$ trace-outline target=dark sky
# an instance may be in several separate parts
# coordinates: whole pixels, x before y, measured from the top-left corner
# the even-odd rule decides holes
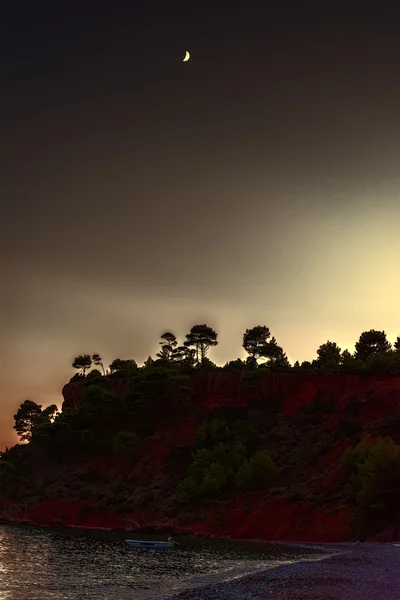
[[[399,265],[400,19],[389,7],[368,11],[363,4],[336,3],[331,13],[319,3],[281,3],[274,8],[263,2],[85,1],[18,2],[1,2],[0,13],[1,132],[0,309],[0,446],[12,442],[12,414],[26,397],[45,405],[61,401],[60,389],[72,374],[71,361],[76,354],[100,352],[108,365],[113,358],[134,358],[140,363],[155,351],[159,335],[167,328],[182,339],[193,324],[205,322],[217,329],[220,343],[210,356],[219,364],[242,355],[241,341],[244,328],[266,323],[292,360],[312,360],[319,345],[329,339],[350,350],[364,329],[385,329],[391,342],[399,333]],[[181,62],[187,49],[192,54],[189,62]]]

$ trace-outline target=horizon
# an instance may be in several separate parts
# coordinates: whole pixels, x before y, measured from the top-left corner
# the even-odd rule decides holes
[[[396,132],[400,126],[399,19],[359,10],[321,7],[262,7],[259,2],[232,2],[228,11],[217,1],[190,6],[179,1],[104,5],[72,0],[68,3],[28,3],[0,7],[3,50],[0,54],[3,166],[0,190],[4,205],[0,227],[0,271],[3,287],[1,296],[0,449],[15,442],[13,415],[27,397],[44,406],[62,403],[60,388],[74,372],[68,361],[84,351],[104,352],[105,362],[130,356],[140,363],[155,352],[165,324],[181,339],[195,323],[206,323],[218,332],[219,343],[208,355],[219,365],[241,356],[244,330],[265,323],[292,363],[314,359],[319,346],[329,340],[352,352],[362,331],[384,329],[391,344],[399,334],[400,285],[397,276],[400,175],[398,169],[400,153]],[[186,49],[191,59],[182,61]]]

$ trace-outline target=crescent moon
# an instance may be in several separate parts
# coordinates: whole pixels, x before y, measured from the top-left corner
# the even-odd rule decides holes
[[[190,54],[187,50],[184,58],[183,61],[184,62],[188,61],[190,57]]]

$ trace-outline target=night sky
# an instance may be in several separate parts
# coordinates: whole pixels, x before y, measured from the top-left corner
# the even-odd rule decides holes
[[[12,417],[22,400],[61,404],[61,387],[75,373],[70,364],[77,354],[99,352],[107,365],[115,358],[134,358],[139,364],[156,351],[160,334],[171,329],[181,341],[194,323],[207,323],[219,332],[219,344],[209,355],[218,365],[243,355],[242,336],[245,328],[265,323],[293,362],[314,359],[318,346],[329,339],[352,351],[362,330],[383,328],[392,342],[400,332],[400,232],[400,18],[389,10],[379,15],[347,7],[330,15],[319,6],[272,8],[268,2],[91,1],[14,2],[0,3],[1,130],[0,225],[0,448],[15,442]],[[189,62],[182,62],[186,49],[192,54]]]

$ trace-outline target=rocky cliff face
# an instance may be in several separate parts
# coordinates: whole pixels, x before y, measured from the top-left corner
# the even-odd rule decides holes
[[[10,521],[21,520],[44,525],[60,524],[90,527],[123,528],[128,525],[135,530],[224,536],[238,538],[332,542],[354,539],[352,528],[352,511],[343,498],[339,460],[347,447],[363,437],[388,435],[400,443],[400,375],[338,375],[291,373],[270,375],[249,381],[242,374],[216,373],[191,375],[189,383],[194,392],[190,411],[181,418],[177,413],[172,422],[158,424],[156,432],[146,438],[138,463],[129,473],[132,488],[130,509],[124,512],[104,502],[104,489],[110,489],[121,474],[121,465],[103,459],[97,463],[83,460],[68,466],[70,479],[62,494],[31,503],[11,499],[3,500],[2,519]],[[267,402],[277,403],[279,413],[273,423],[265,426],[264,441],[281,470],[274,489],[264,492],[233,493],[201,508],[187,508],[182,513],[171,512],[170,499],[173,486],[169,464],[172,455],[177,457],[176,468],[193,450],[197,428],[206,415],[221,409],[242,411],[246,418],[260,425],[265,417],[263,410]],[[71,478],[71,472],[94,467],[102,474],[103,482],[84,498],[78,498],[72,493],[75,483]],[[79,381],[63,387],[64,407],[75,408],[79,406],[84,383]],[[108,380],[107,387],[123,397],[132,392],[132,379]],[[317,398],[329,403],[331,410],[307,414],[303,406],[315,404]],[[383,528],[376,539],[395,539],[399,536],[398,523],[391,528]]]
[[[249,406],[259,399],[277,398],[282,400],[282,414],[295,416],[304,405],[312,402],[318,392],[325,396],[330,395],[335,401],[338,411],[337,416],[346,412],[350,400],[359,399],[363,406],[359,417],[366,426],[373,420],[395,412],[400,403],[400,375],[365,375],[284,373],[267,375],[258,381],[247,384],[243,373],[218,373],[195,374],[189,377],[189,384],[194,390],[193,409],[202,408],[211,410],[219,406]],[[79,406],[84,383],[79,381],[64,385],[62,392],[64,400],[62,408],[75,408]],[[114,391],[120,396],[124,396],[133,390],[132,378],[106,380],[107,388]]]

